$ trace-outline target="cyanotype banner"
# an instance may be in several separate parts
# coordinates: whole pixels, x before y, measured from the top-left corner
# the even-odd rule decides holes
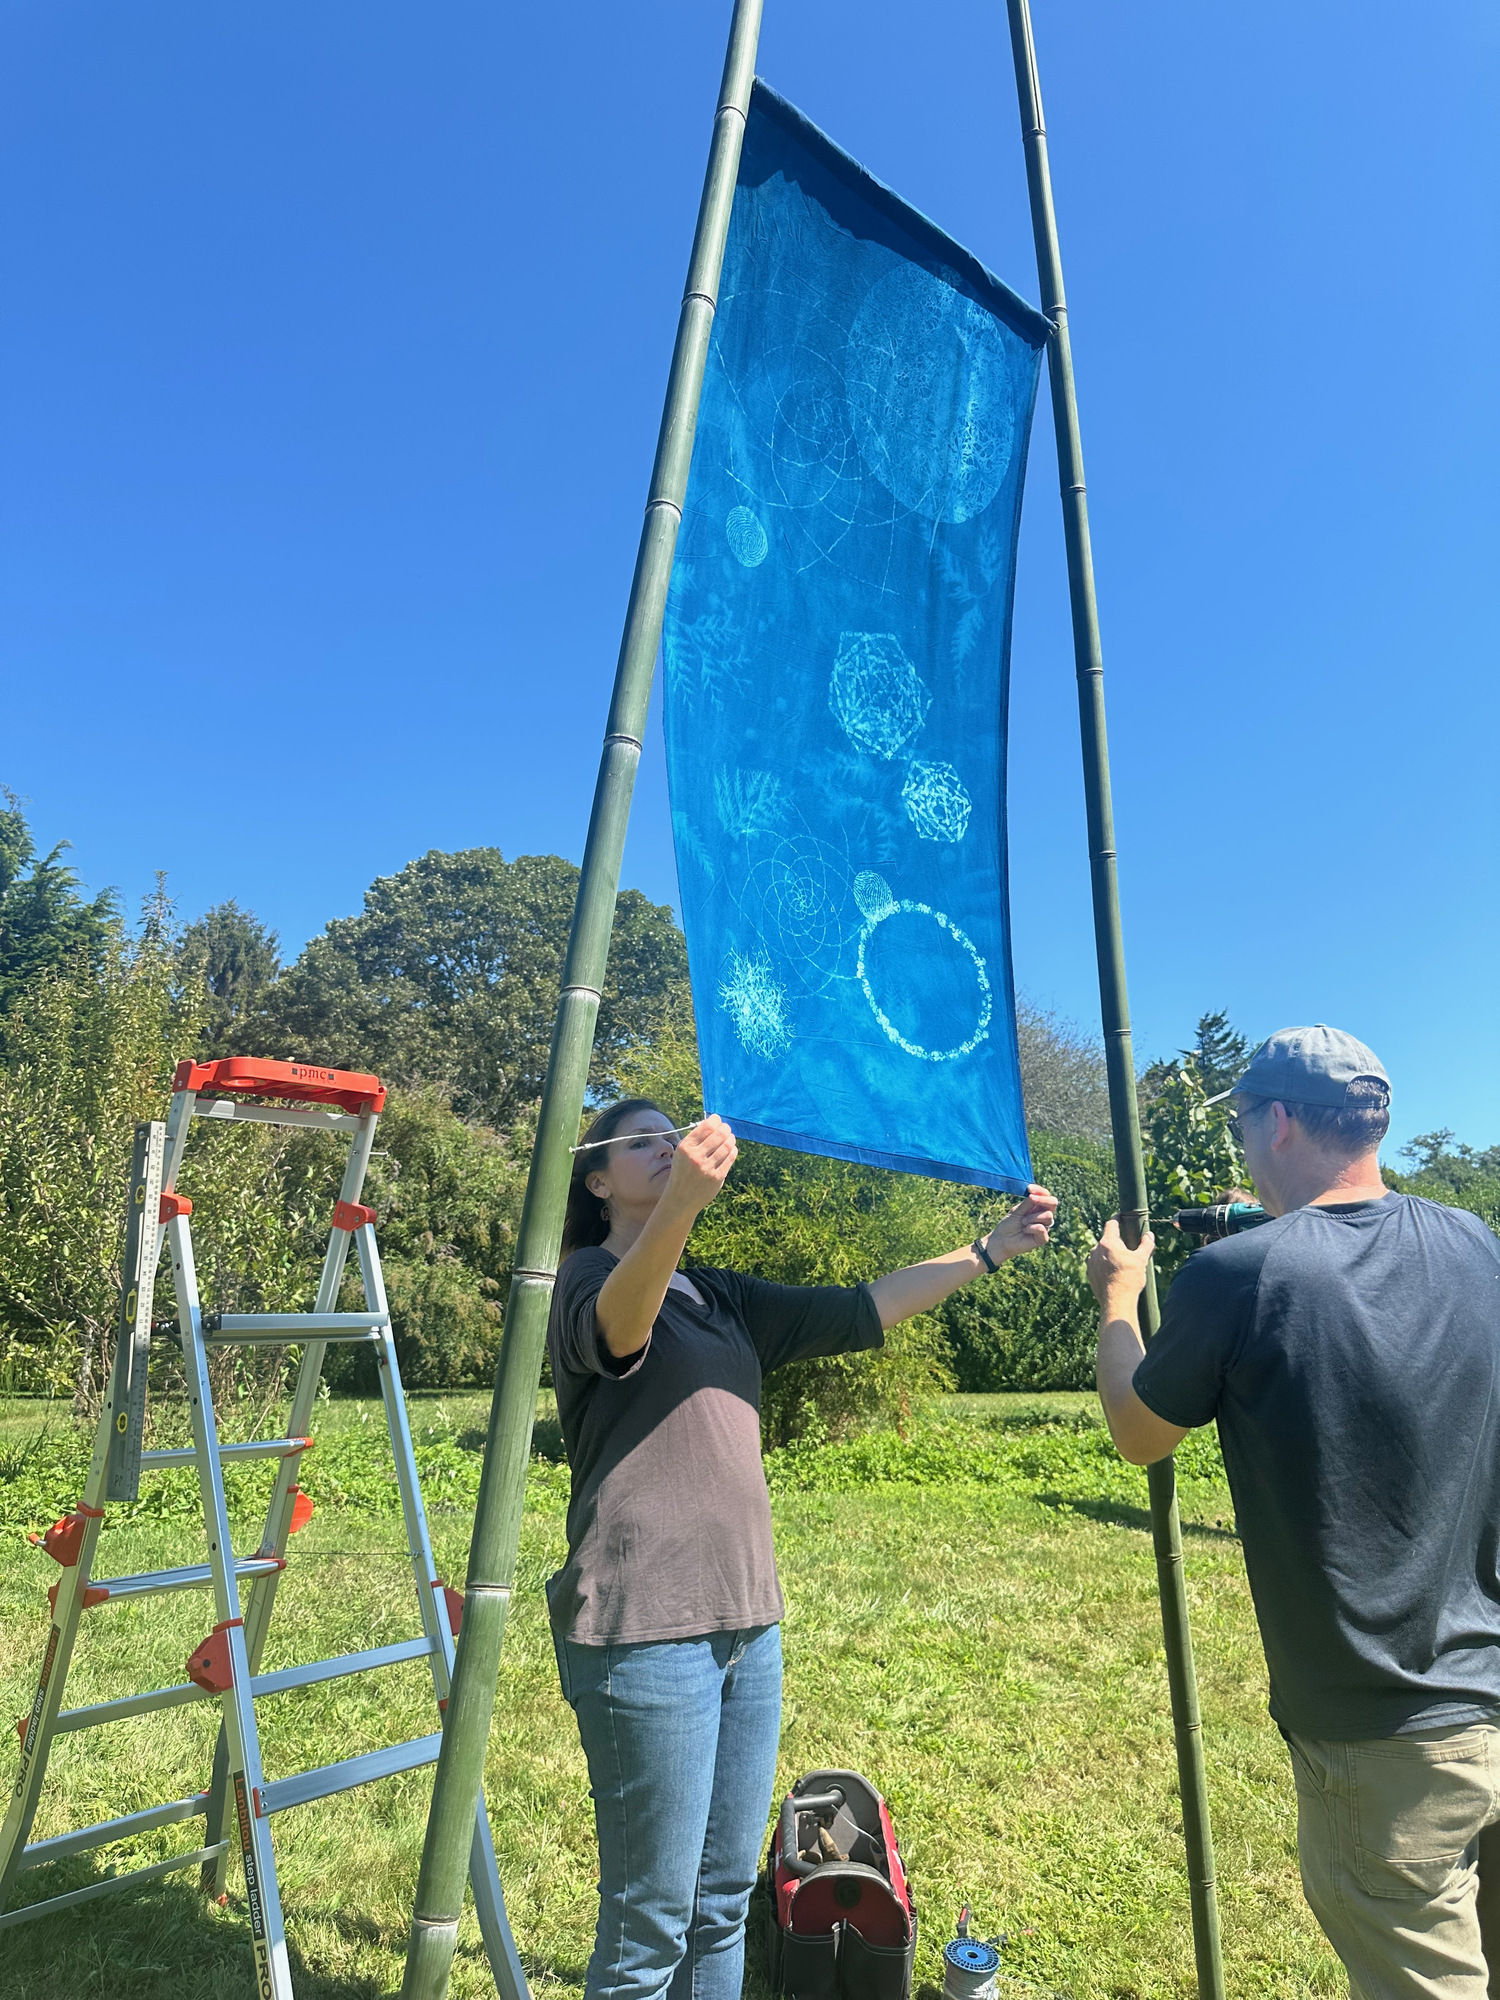
[[[666,729],[674,834],[707,1104],[747,1136],[783,1146],[1018,1192],[1031,1177],[1016,1050],[1006,880],[1005,757],[1009,636],[1021,489],[1046,322],[957,245],[874,180],[774,93],[755,84],[665,625]]]

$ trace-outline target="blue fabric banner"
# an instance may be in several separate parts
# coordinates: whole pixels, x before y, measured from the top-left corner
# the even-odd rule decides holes
[[[1021,491],[1046,321],[758,81],[746,133],[665,626],[667,751],[674,835],[707,1104],[746,1136],[793,1148],[1015,1192],[1031,1178],[1017,1058],[1009,934],[1004,786],[1009,638]]]

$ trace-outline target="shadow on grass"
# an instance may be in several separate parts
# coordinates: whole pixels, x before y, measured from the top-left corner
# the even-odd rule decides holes
[[[0,1990],[8,2000],[71,2000],[127,1994],[139,2000],[253,2000],[255,1988],[250,1928],[242,1891],[232,1890],[227,1907],[214,1906],[197,1890],[195,1869],[190,1876],[160,1880],[5,1929],[0,1947]],[[297,2000],[387,2000],[405,1957],[406,1931],[357,1910],[314,1903],[289,1910],[288,1957]],[[368,1960],[379,1955],[381,1970],[332,1972],[298,1948],[299,1918]],[[586,1967],[522,1953],[532,1986],[583,1987]],[[79,1860],[49,1869],[45,1895],[61,1894],[107,1879],[108,1873]],[[483,1964],[483,1946],[460,1944],[459,1957]]]
[[[1148,1510],[1127,1504],[1100,1500],[1079,1499],[1055,1493],[1039,1492],[1033,1496],[1038,1503],[1054,1510],[1083,1516],[1103,1524],[1125,1527],[1150,1533],[1151,1518]],[[1184,1519],[1181,1524],[1183,1535],[1235,1543],[1241,1539],[1234,1529]]]

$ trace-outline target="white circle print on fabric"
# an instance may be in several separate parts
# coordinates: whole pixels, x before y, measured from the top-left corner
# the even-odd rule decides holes
[[[968,1056],[987,1038],[993,1010],[992,992],[985,961],[969,937],[943,913],[922,902],[895,899],[883,877],[872,871],[863,871],[855,878],[854,896],[866,920],[859,939],[855,974],[879,1025],[888,1039],[910,1056],[930,1062],[944,1062]],[[892,1020],[878,998],[871,981],[872,944],[882,925],[905,916],[935,926],[939,934],[934,947],[949,939],[967,959],[976,984],[977,1020],[967,1038],[950,1046],[935,1048],[913,1040]],[[952,980],[945,966],[941,981],[951,994]]]
[[[917,266],[904,263],[871,286],[848,336],[845,390],[854,433],[868,469],[897,500],[930,520],[960,523],[982,513],[998,492],[1011,462],[1016,424],[1005,333],[995,318],[967,296]]]
[[[752,568],[759,566],[768,554],[769,542],[765,528],[751,509],[737,505],[728,514],[725,525],[726,539],[731,553],[743,567]]]

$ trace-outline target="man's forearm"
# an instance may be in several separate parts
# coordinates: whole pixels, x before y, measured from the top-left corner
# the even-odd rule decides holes
[[[1186,1434],[1185,1428],[1169,1424],[1143,1403],[1134,1388],[1134,1375],[1146,1351],[1138,1324],[1138,1295],[1109,1292],[1103,1301],[1096,1368],[1096,1384],[1111,1435],[1122,1456],[1132,1464],[1147,1465],[1168,1456]]]
[[[1138,1297],[1123,1293],[1106,1295],[1101,1311],[1096,1370],[1096,1381],[1102,1405],[1113,1433],[1117,1419],[1134,1399],[1132,1384],[1134,1375],[1145,1351],[1138,1324]]]

